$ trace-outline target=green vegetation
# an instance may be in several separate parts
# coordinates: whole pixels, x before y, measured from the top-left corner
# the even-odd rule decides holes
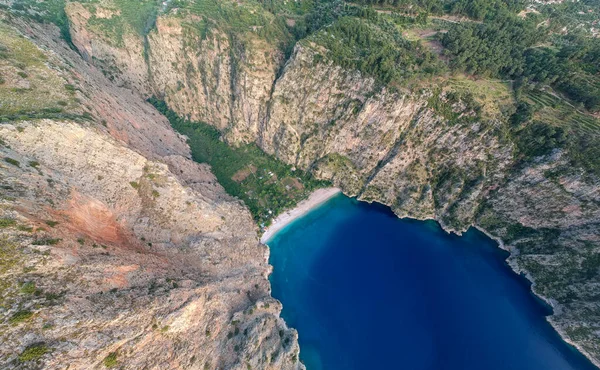
[[[338,19],[331,25],[324,28],[307,39],[325,47],[327,51],[325,57],[344,67],[359,70],[385,84],[393,82],[400,82],[409,78],[421,75],[431,75],[439,73],[443,68],[439,60],[428,49],[421,46],[419,41],[409,41],[403,38],[398,28],[384,17],[367,13],[366,18],[362,18],[345,16]],[[322,57],[317,56],[317,62]]]
[[[532,82],[538,84],[549,84],[572,100],[581,104],[586,109],[593,111],[600,111],[600,40],[569,35],[559,38],[553,47],[531,48],[524,53],[524,71],[518,76],[526,82]]]
[[[210,164],[213,172],[220,183],[228,193],[243,200],[259,224],[268,225],[272,218],[286,209],[292,207],[318,187],[327,186],[327,182],[314,180],[311,175],[299,170],[293,171],[292,167],[263,152],[254,144],[243,145],[237,148],[231,147],[222,141],[220,133],[213,127],[201,122],[191,122],[181,118],[168,108],[164,102],[153,98],[149,100],[161,113],[166,115],[174,129],[187,136],[194,161]]]
[[[59,243],[62,239],[58,238],[43,238],[45,239],[40,239],[36,240],[31,244],[35,245],[55,245]]]
[[[29,40],[19,34],[12,28],[5,24],[0,24],[0,67],[3,71],[4,84],[0,84],[0,122],[13,121],[41,118],[71,118],[80,120],[83,116],[74,112],[79,105],[71,95],[62,88],[64,80],[57,72],[57,66],[52,66],[46,55]]]
[[[124,34],[131,33],[141,36],[145,36],[153,27],[159,10],[160,4],[159,0],[140,0],[136,1],[124,0],[112,0],[109,2],[102,2],[98,0],[92,0],[84,4],[92,14],[87,24],[93,29],[97,30],[106,37],[107,41],[116,43],[119,46],[124,46],[123,41]],[[101,6],[106,9],[114,12],[110,17],[96,17],[96,6]]]
[[[48,226],[53,227],[54,227],[59,224],[59,222],[51,220],[46,220],[45,222]]]
[[[132,188],[137,189],[135,190],[139,189],[140,185],[137,182],[133,181],[128,184],[130,184]]]
[[[404,12],[419,12],[441,14],[445,13],[449,14],[466,16],[475,19],[480,20],[493,15],[499,11],[518,12],[525,8],[526,2],[522,0],[419,0],[360,0],[356,3],[374,6],[381,8],[393,9]]]
[[[542,38],[543,34],[536,26],[535,22],[531,19],[522,19],[507,13],[503,13],[493,20],[480,23],[465,22],[454,24],[442,38],[442,43],[446,49],[444,52],[452,56],[451,67],[471,73],[495,77],[518,74],[523,68],[524,61],[523,59],[524,51]]]
[[[32,312],[28,310],[20,310],[22,311],[18,311],[12,315],[9,319],[9,323],[14,324],[22,323],[23,322],[27,321],[31,318],[33,317],[33,312]]]
[[[42,23],[54,23],[60,30],[62,38],[71,44],[71,40],[69,30],[69,24],[65,10],[65,0],[46,0],[42,1],[34,0],[14,0],[10,8],[11,11],[20,15],[31,18]]]
[[[27,282],[23,284],[20,289],[21,293],[26,294],[32,294],[36,293],[37,289],[36,288],[36,284],[33,282]]]
[[[39,343],[28,346],[18,357],[19,361],[21,362],[34,361],[39,359],[45,354],[50,352],[50,349],[43,343]]]
[[[4,161],[14,166],[19,167],[20,167],[20,162],[12,158],[6,157],[5,156]]]
[[[103,363],[106,368],[113,368],[117,366],[118,366],[118,360],[117,362],[118,353],[116,352],[112,352],[104,358]]]
[[[13,226],[16,224],[16,220],[9,218],[0,218],[0,228],[5,228]]]
[[[204,38],[216,28],[227,32],[230,38],[241,40],[246,35],[256,35],[275,45],[280,45],[284,50],[293,39],[287,29],[284,18],[276,16],[264,8],[260,2],[251,0],[242,2],[227,0],[192,0],[188,1],[172,0],[169,6],[173,8],[179,8],[178,16],[182,17],[191,14],[203,17],[200,22],[187,24],[190,30],[194,30]],[[283,6],[272,6],[273,9],[284,10]],[[293,6],[286,8],[293,11]]]
[[[581,112],[563,100],[553,95],[543,91],[523,88],[516,91],[519,101],[516,108],[516,112],[511,116],[511,134],[520,152],[527,157],[549,154],[553,149],[561,149],[566,150],[572,166],[583,168],[593,174],[600,175],[600,147],[597,142],[600,135],[600,119]]]
[[[482,23],[464,22],[452,25],[449,30],[441,39],[446,53],[452,57],[451,64],[455,69],[486,76],[510,78],[518,81],[518,85],[539,84],[550,85],[589,111],[600,111],[600,40],[573,34],[561,36],[552,35],[549,29],[540,25],[541,17],[532,15],[522,18],[508,12],[499,12],[493,18],[488,18]]]

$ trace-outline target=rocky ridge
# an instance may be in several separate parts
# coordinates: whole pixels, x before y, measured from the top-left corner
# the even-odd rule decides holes
[[[175,133],[164,118],[135,91],[118,86],[62,42],[56,28],[2,14],[2,48],[20,47],[27,55],[10,50],[12,57],[1,60],[0,68],[8,77],[1,88],[12,89],[26,79],[30,95],[54,108],[28,118],[30,107],[20,107],[21,119],[0,124],[1,175],[0,254],[2,335],[1,368],[70,368],[85,369],[118,366],[122,368],[300,368],[296,331],[288,328],[279,316],[281,304],[270,297],[268,249],[258,241],[257,230],[247,209],[237,200],[227,195],[206,166],[192,161],[184,138]],[[42,89],[46,80],[51,79],[57,94],[48,94]],[[22,57],[35,62],[24,64],[13,58]]]

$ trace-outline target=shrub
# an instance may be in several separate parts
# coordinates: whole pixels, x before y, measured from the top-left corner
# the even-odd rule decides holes
[[[59,243],[62,239],[58,238],[49,238],[47,239],[41,239],[37,240],[32,243],[34,245],[55,245]]]
[[[133,181],[129,183],[131,184],[130,185],[135,189],[139,189],[140,185],[137,182]]]
[[[21,310],[12,315],[9,319],[9,323],[13,324],[17,324],[28,320],[33,316],[32,312],[28,310]]]
[[[113,368],[117,366],[118,365],[117,356],[118,356],[117,352],[112,352],[104,358],[103,363],[104,364],[106,368]]]
[[[59,222],[51,220],[46,220],[45,222],[48,226],[53,227],[60,223]]]
[[[36,291],[36,286],[34,282],[26,282],[21,286],[20,291],[25,294],[34,294]]]
[[[30,361],[39,359],[46,353],[50,352],[49,348],[43,343],[39,343],[28,346],[19,356],[18,359],[22,362]]]
[[[20,163],[17,160],[7,157],[4,158],[5,162],[6,162],[17,167],[20,167]]]
[[[9,227],[15,225],[16,221],[14,219],[6,218],[1,218],[0,221],[0,228],[4,228]]]

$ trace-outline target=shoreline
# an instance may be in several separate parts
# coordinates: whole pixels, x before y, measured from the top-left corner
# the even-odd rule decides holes
[[[524,274],[526,279],[531,283],[529,290],[530,293],[550,306],[553,310],[552,314],[545,317],[545,319],[563,341],[574,348],[576,350],[595,366],[600,369],[600,362],[598,361],[580,345],[568,338],[563,327],[552,318],[556,315],[556,310],[561,308],[555,305],[552,301],[535,290],[535,283],[533,278],[528,271],[518,267],[511,259],[518,251],[510,246],[506,245],[502,239],[491,234],[483,228],[473,223],[469,225],[481,232],[497,243],[497,248],[507,251],[510,255],[506,258],[506,262],[510,270],[517,275]],[[308,198],[298,203],[296,207],[281,214],[274,219],[272,224],[264,230],[259,242],[268,246],[268,241],[278,232],[291,223],[327,201],[337,195],[343,193],[340,188],[332,187],[318,189],[311,193]],[[421,218],[404,215],[394,214],[398,219],[409,219],[422,221],[429,220],[435,221],[445,232],[455,234],[460,236],[465,231],[450,229],[435,217],[427,217]],[[373,203],[372,201],[367,201],[357,198],[360,202]],[[379,203],[389,207],[386,203]],[[267,257],[269,252],[267,249]]]
[[[318,189],[311,193],[308,198],[298,203],[296,207],[279,215],[273,220],[272,224],[265,229],[260,239],[261,243],[266,245],[269,240],[278,232],[297,219],[303,216],[318,206],[324,203],[335,196],[341,193],[341,188],[332,187],[330,188],[324,188]]]

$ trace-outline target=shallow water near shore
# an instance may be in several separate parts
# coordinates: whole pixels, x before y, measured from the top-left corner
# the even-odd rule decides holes
[[[309,370],[394,369],[419,370],[543,370],[598,369],[575,349],[563,341],[545,319],[551,309],[532,294],[527,281],[513,272],[504,261],[508,254],[497,247],[495,242],[473,228],[461,237],[445,233],[434,221],[399,220],[387,207],[367,204],[339,195],[281,230],[268,243],[271,251],[270,262],[274,268],[271,280],[274,297],[283,303],[282,315],[289,326],[298,329],[301,352],[300,357]]]

